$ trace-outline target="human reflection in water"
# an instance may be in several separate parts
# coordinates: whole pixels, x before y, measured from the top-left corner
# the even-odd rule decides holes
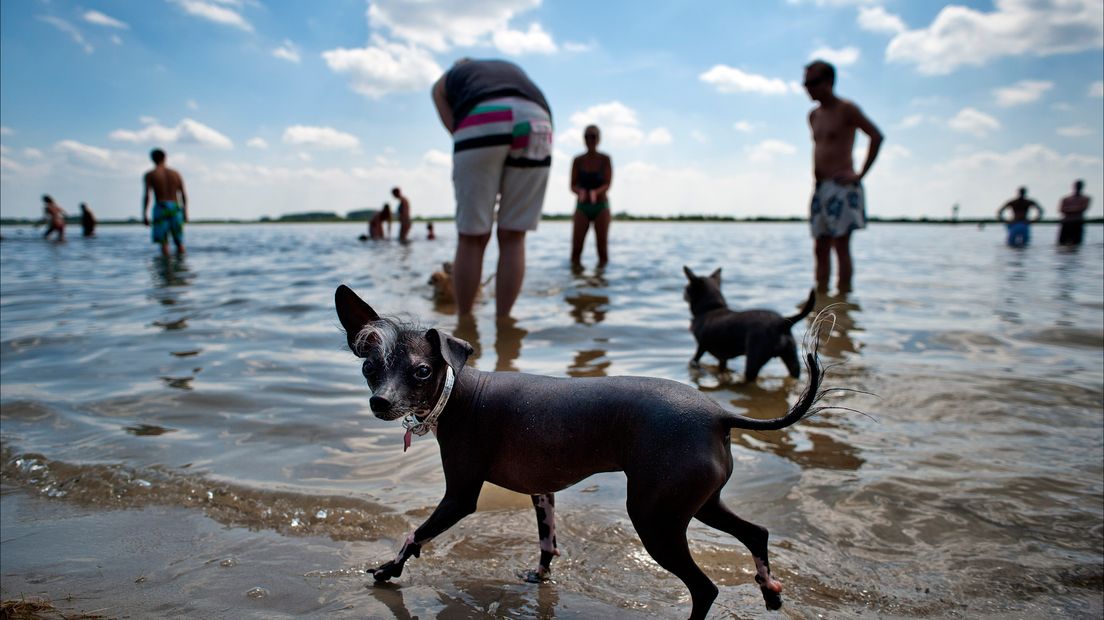
[[[852,333],[864,331],[856,323],[854,314],[860,312],[861,308],[856,301],[850,299],[847,293],[841,292],[834,295],[823,293],[818,294],[814,310],[806,320],[810,328],[822,313],[834,315],[834,320],[826,323],[832,330],[822,330],[819,353],[831,358],[842,359],[848,354],[855,354],[859,352],[860,345],[855,343]]]
[[[602,377],[607,376],[607,369],[612,365],[607,356],[607,351],[602,349],[593,349],[589,350],[577,351],[571,366],[567,370],[567,375],[571,377]]]
[[[603,322],[611,299],[604,295],[597,295],[581,292],[570,294],[564,298],[571,306],[570,314],[577,324],[595,325]]]
[[[511,317],[499,317],[496,321],[496,330],[495,349],[497,358],[495,370],[502,371],[517,372],[518,370],[514,363],[519,358],[523,339],[529,332],[518,325],[517,320]]]
[[[151,297],[163,305],[169,306],[178,304],[180,293],[179,288],[189,286],[194,276],[188,267],[185,255],[168,256],[157,255],[150,258],[148,264],[151,280]]]

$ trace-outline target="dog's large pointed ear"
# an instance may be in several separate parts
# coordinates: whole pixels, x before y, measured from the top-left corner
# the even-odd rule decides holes
[[[721,268],[717,268],[711,275],[710,273],[709,279],[713,280],[719,285],[721,282]]]
[[[356,354],[356,348],[354,344],[357,335],[368,323],[380,320],[379,315],[351,289],[345,285],[340,285],[335,292],[335,306],[340,321],[346,333],[350,349]]]
[[[426,338],[452,369],[457,376],[475,350],[468,342],[436,329],[429,329],[426,333]]]
[[[683,268],[684,273],[688,279],[688,280],[692,281],[695,280],[696,276],[695,275],[688,267],[684,265]]]

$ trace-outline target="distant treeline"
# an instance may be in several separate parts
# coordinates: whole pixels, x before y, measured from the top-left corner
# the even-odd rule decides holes
[[[191,223],[229,224],[272,223],[347,223],[351,222],[366,223],[373,210],[350,211],[345,217],[335,212],[319,211],[286,214],[275,218],[264,216],[257,220],[229,219],[210,219],[192,220]],[[807,221],[805,217],[777,217],[765,216],[745,217],[699,214],[684,214],[668,216],[636,215],[624,212],[613,214],[613,219],[619,221],[662,222],[777,222],[782,223]],[[872,216],[867,221],[873,223],[929,224],[991,224],[997,221],[992,218],[931,218],[924,216],[917,218],[895,218]],[[0,225],[30,225],[42,223],[42,219],[12,218],[0,218]],[[142,221],[132,217],[124,220],[98,220],[99,225],[141,225]],[[542,214],[542,221],[568,221],[572,219],[572,214]],[[413,217],[416,222],[441,221],[453,221],[452,217],[439,216],[435,217]],[[1104,216],[1085,219],[1088,224],[1104,224]],[[80,215],[66,218],[68,224],[80,225]],[[1044,219],[1041,223],[1059,223],[1058,219]]]

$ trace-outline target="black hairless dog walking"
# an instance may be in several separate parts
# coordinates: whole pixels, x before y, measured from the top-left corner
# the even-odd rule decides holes
[[[821,374],[815,354],[808,354],[809,384],[796,404],[784,417],[762,420],[735,415],[690,386],[668,380],[641,377],[555,378],[510,372],[485,372],[464,366],[473,348],[466,342],[436,329],[422,330],[381,317],[344,284],[335,291],[336,309],[352,351],[363,360],[363,374],[372,392],[370,408],[382,421],[403,419],[408,435],[436,432],[446,483],[445,495],[429,518],[408,536],[396,558],[370,571],[379,582],[400,576],[408,558],[420,555],[421,547],[476,510],[477,499],[485,481],[531,496],[538,515],[540,562],[530,579],[544,579],[556,550],[553,494],[598,472],[623,471],[627,479],[627,510],[644,546],[657,563],[682,580],[692,594],[692,619],[705,618],[719,590],[694,562],[687,545],[686,530],[692,518],[737,537],[751,552],[756,566],[756,578],[769,609],[780,608],[782,585],[770,573],[767,529],[741,519],[722,503],[719,493],[733,471],[730,429],[775,430],[790,426],[815,411]]]

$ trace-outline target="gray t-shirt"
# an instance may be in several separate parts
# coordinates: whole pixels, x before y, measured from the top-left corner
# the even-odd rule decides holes
[[[445,94],[453,114],[454,123],[459,124],[479,102],[493,98],[514,96],[526,99],[537,104],[551,115],[551,110],[541,91],[518,66],[510,62],[501,60],[472,60],[452,67],[445,78]]]

